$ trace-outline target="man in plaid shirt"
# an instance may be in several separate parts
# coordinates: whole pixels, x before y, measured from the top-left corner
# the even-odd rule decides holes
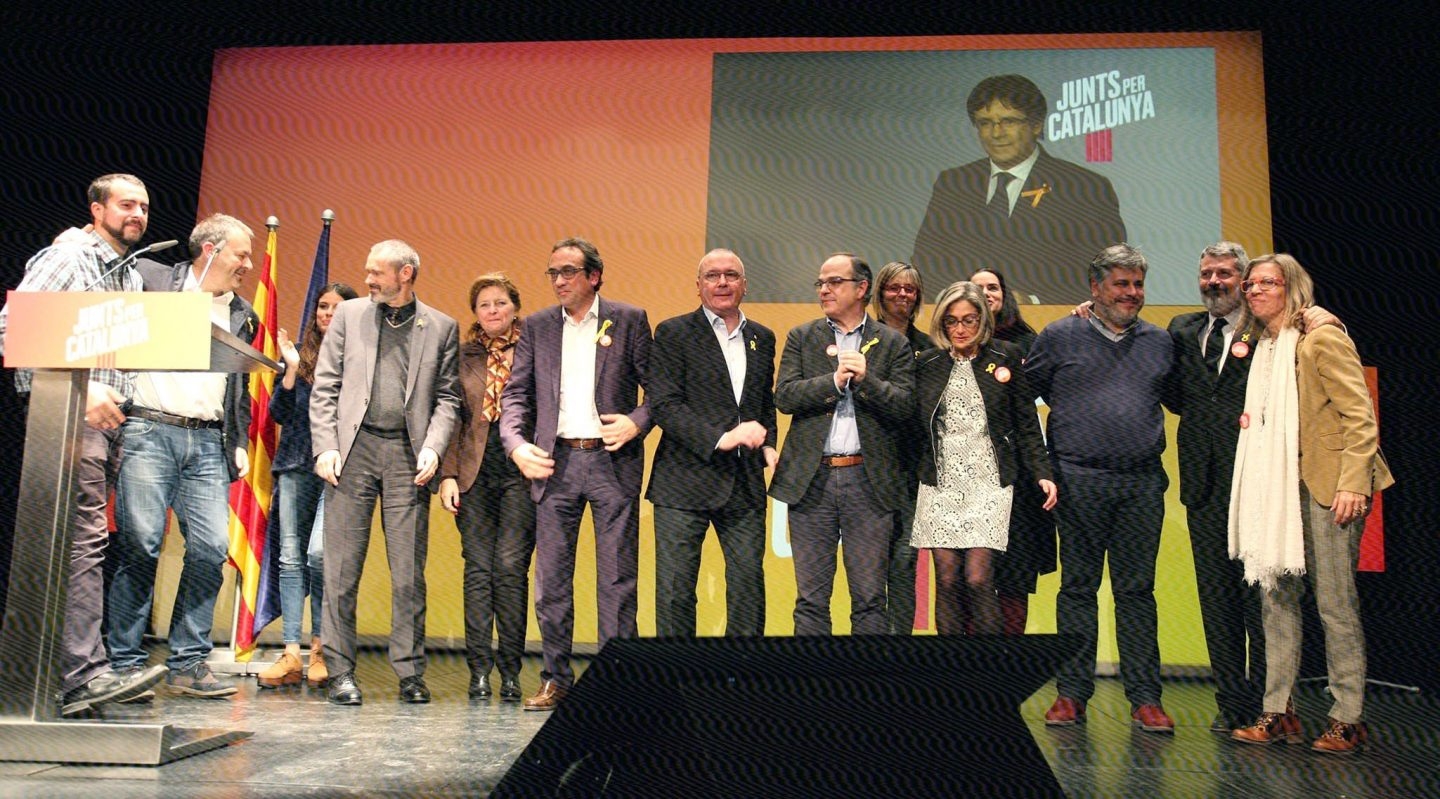
[[[131,375],[112,369],[92,369],[89,380],[81,456],[77,466],[78,497],[74,520],[67,603],[61,642],[62,714],[73,715],[101,703],[131,700],[147,693],[166,674],[163,666],[119,672],[112,670],[100,633],[105,600],[102,567],[108,538],[106,501],[120,468],[122,406],[131,393]],[[51,292],[64,291],[141,292],[142,282],[132,265],[114,269],[143,236],[148,225],[149,201],[145,185],[133,175],[109,174],[95,179],[87,189],[92,229],[82,234],[69,233],[32,257],[17,291]],[[16,392],[28,399],[32,375],[28,369],[16,371]],[[0,354],[3,350],[9,308],[0,309]]]

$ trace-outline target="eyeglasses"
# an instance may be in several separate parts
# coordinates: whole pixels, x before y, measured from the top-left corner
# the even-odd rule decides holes
[[[1004,117],[998,120],[984,119],[974,119],[974,125],[981,134],[989,135],[996,127],[1006,134],[1011,133],[1028,122],[1027,118],[1021,117]]]
[[[1242,282],[1241,287],[1242,292],[1247,294],[1254,293],[1268,293],[1285,285],[1284,281],[1280,279],[1266,277],[1259,280],[1249,280]]]
[[[720,283],[722,279],[729,283],[737,283],[744,280],[744,275],[737,271],[718,271],[706,272],[701,275],[702,279],[708,284],[714,285]]]
[[[968,329],[976,329],[980,325],[981,319],[980,315],[971,314],[958,319],[952,316],[944,316],[941,320],[942,327],[945,331],[949,331],[953,329],[958,325],[963,326]]]
[[[864,282],[860,279],[856,278],[831,277],[829,278],[817,279],[814,283],[814,288],[818,290],[828,286],[833,290],[837,289],[843,284],[848,282],[855,283]]]
[[[563,277],[567,282],[586,270],[582,268],[568,266],[561,269],[547,269],[544,273],[547,278],[552,282],[558,277]]]
[[[885,285],[882,293],[901,295],[908,295],[913,296],[918,294],[918,288],[912,285],[896,284]]]

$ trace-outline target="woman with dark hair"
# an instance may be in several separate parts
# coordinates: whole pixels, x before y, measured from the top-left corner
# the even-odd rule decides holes
[[[1009,547],[994,560],[994,577],[1007,635],[1024,634],[1028,616],[1028,596],[1035,591],[1039,575],[1055,572],[1057,563],[1057,548],[1054,519],[1043,506],[1045,500],[1026,464],[1021,462],[1010,519]],[[1002,272],[992,269],[979,270],[970,278],[983,292],[985,302],[995,321],[994,339],[1015,343],[1024,362],[1037,333],[1022,317],[1019,305],[1009,290]]]
[[[995,319],[995,329],[994,338],[1019,344],[1026,355],[1038,332],[1023,320],[1018,303],[1008,289],[1003,273],[993,269],[978,270],[969,280],[982,289],[987,305]]]
[[[1057,495],[1018,348],[1011,343],[992,340],[994,320],[977,284],[959,281],[945,290],[937,300],[931,338],[945,349],[923,353],[917,361],[916,390],[918,419],[926,433],[921,440],[919,483],[912,546],[931,549],[936,575],[936,631],[942,635],[1001,633],[1004,627],[992,579],[992,557],[1007,548],[1013,486],[1020,473],[1018,463],[1024,462],[1043,493],[1045,509],[1055,506]]]
[[[442,460],[440,494],[442,507],[456,515],[464,562],[463,596],[467,660],[471,673],[468,696],[487,700],[492,694],[489,672],[498,664],[501,680],[499,695],[503,701],[521,701],[523,697],[518,680],[526,637],[528,587],[527,576],[535,543],[535,507],[529,495],[529,484],[506,454],[499,435],[500,398],[509,376],[522,324],[517,315],[521,307],[519,290],[505,274],[491,273],[476,278],[469,289],[469,303],[476,320],[463,336],[458,367],[464,396],[459,426]],[[492,629],[498,631],[498,658],[492,647]]]
[[[1230,354],[1240,359],[1253,349],[1236,453],[1229,518],[1230,555],[1243,561],[1245,580],[1260,585],[1266,648],[1266,673],[1262,712],[1252,725],[1231,732],[1232,740],[1250,744],[1301,743],[1302,729],[1292,701],[1301,657],[1301,597],[1309,587],[1324,631],[1329,688],[1333,701],[1325,731],[1312,744],[1313,751],[1346,755],[1366,746],[1369,731],[1363,719],[1366,653],[1355,580],[1359,548],[1372,495],[1395,482],[1378,448],[1378,429],[1361,362],[1352,340],[1336,325],[1321,325],[1301,334],[1301,313],[1314,302],[1313,281],[1291,255],[1281,253],[1256,257],[1246,269],[1241,286],[1247,307]]]
[[[303,668],[300,657],[301,628],[305,596],[310,595],[312,633],[308,675],[311,685],[322,685],[329,676],[323,660],[320,629],[323,592],[323,550],[311,544],[312,530],[325,483],[314,473],[309,420],[309,402],[319,348],[339,303],[359,296],[356,291],[347,284],[331,283],[320,295],[298,351],[285,329],[277,330],[277,344],[286,368],[270,399],[269,412],[281,429],[272,467],[278,499],[272,506],[280,535],[279,582],[284,650],[279,659],[257,675],[259,686],[269,688],[300,683]]]

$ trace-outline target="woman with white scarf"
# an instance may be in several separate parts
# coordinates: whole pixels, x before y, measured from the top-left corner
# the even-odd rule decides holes
[[[1233,732],[1232,739],[1251,744],[1302,743],[1300,721],[1291,701],[1301,660],[1301,597],[1307,584],[1314,594],[1325,637],[1329,686],[1334,699],[1325,732],[1312,743],[1316,752],[1347,754],[1364,747],[1369,734],[1363,719],[1366,659],[1354,574],[1370,496],[1394,483],[1378,448],[1378,430],[1361,363],[1353,342],[1338,326],[1320,326],[1302,337],[1299,327],[1300,312],[1314,302],[1313,280],[1292,256],[1282,253],[1252,259],[1242,281],[1248,311],[1230,352],[1236,358],[1252,356],[1233,478],[1229,524],[1231,557],[1244,561],[1246,580],[1262,586],[1262,615],[1267,645],[1267,669],[1263,711],[1254,724]]]

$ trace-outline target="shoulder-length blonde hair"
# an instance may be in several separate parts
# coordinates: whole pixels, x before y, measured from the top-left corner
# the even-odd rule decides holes
[[[1262,264],[1271,264],[1277,268],[1284,283],[1285,303],[1281,327],[1299,327],[1299,320],[1305,309],[1315,303],[1314,283],[1308,273],[1294,257],[1287,253],[1272,253],[1259,256],[1251,260],[1244,270],[1242,283],[1250,280],[1254,268]],[[1258,336],[1263,331],[1264,325],[1252,315],[1248,301],[1244,305],[1240,328]]]
[[[978,349],[983,349],[990,342],[994,332],[994,318],[985,300],[982,287],[968,281],[960,281],[949,285],[936,299],[934,312],[930,326],[930,335],[936,345],[947,352],[951,350],[951,343],[944,329],[943,320],[952,305],[962,300],[970,302],[977,310],[981,320],[977,336],[976,345]]]

